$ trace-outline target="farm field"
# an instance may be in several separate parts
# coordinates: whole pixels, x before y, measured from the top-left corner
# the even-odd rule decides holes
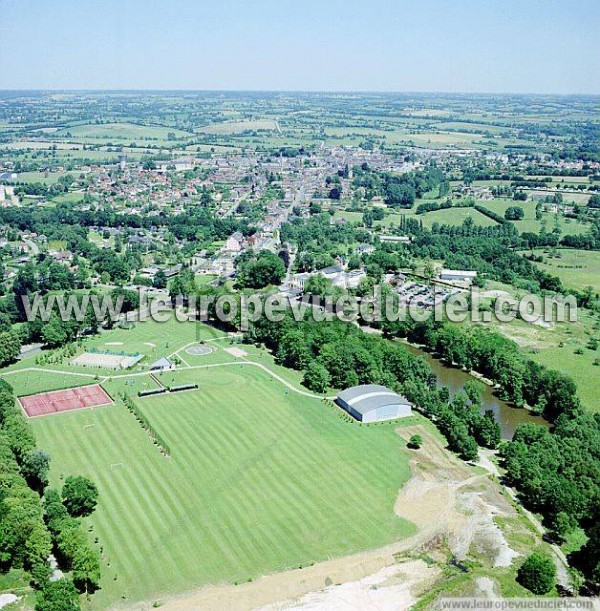
[[[455,207],[451,208],[429,212],[421,215],[414,215],[413,218],[422,219],[424,226],[430,228],[435,223],[460,226],[465,220],[469,218],[473,219],[474,224],[485,227],[497,225],[496,221],[493,220],[473,208],[465,207]]]
[[[558,257],[554,257],[544,256],[544,262],[535,264],[545,271],[554,275],[558,276],[566,287],[580,290],[590,285],[595,291],[600,292],[600,252],[596,251],[563,249],[556,250]],[[537,254],[543,254],[542,250]]]
[[[570,343],[563,346],[549,347],[531,354],[530,357],[537,362],[550,368],[560,371],[569,376],[575,381],[582,404],[588,410],[594,412],[600,412],[600,403],[598,399],[600,392],[600,367],[594,365],[594,361],[600,358],[600,351],[594,351],[583,348],[583,354],[574,354],[574,344]]]
[[[108,123],[106,124],[85,124],[66,127],[54,133],[53,136],[57,137],[80,138],[85,140],[98,138],[103,139],[130,139],[134,138],[142,140],[167,140],[169,132],[174,134],[176,139],[183,139],[190,138],[190,134],[182,130],[161,126],[154,126],[140,125],[132,123]]]
[[[411,209],[387,209],[384,219],[380,221],[374,221],[373,226],[389,227],[399,224],[403,218],[412,218],[418,220],[422,220],[424,226],[430,228],[435,223],[459,226],[468,218],[472,218],[475,224],[486,227],[496,225],[496,222],[473,208],[465,207],[457,207],[429,212],[418,215],[414,212],[416,205]],[[359,212],[336,211],[333,218],[344,218],[348,221],[358,223],[362,222],[363,213]]]
[[[588,310],[578,308],[576,322],[553,323],[549,328],[530,324],[518,319],[507,323],[491,322],[495,330],[516,342],[532,360],[570,376],[576,384],[578,394],[585,409],[595,412],[600,411],[600,404],[598,400],[600,393],[600,369],[596,362],[600,362],[600,350],[592,350],[587,346],[591,337],[600,340],[600,318]],[[523,295],[523,291],[514,291],[507,285],[491,281],[486,289],[507,291],[519,298]]]
[[[247,131],[272,130],[276,130],[276,125],[275,121],[267,119],[260,119],[258,120],[226,121],[198,128],[196,131],[201,133],[210,134],[230,135]]]
[[[242,582],[268,572],[304,565],[329,557],[375,547],[413,534],[414,526],[394,515],[393,508],[397,492],[409,476],[408,461],[401,438],[394,432],[398,422],[368,428],[346,422],[332,405],[291,392],[284,394],[282,385],[259,368],[235,366],[184,372],[180,381],[196,380],[200,390],[135,400],[137,404],[172,449],[172,458],[162,456],[123,404],[55,415],[31,421],[39,443],[52,457],[52,486],[68,475],[81,473],[92,478],[100,488],[100,506],[88,522],[103,549],[104,567],[102,587],[92,598],[91,608],[105,609],[112,604],[146,600],[210,583]],[[414,415],[410,423],[422,420]]]
[[[513,206],[517,206],[522,208],[524,212],[524,219],[517,221],[511,221],[520,233],[527,232],[539,233],[544,223],[548,232],[553,230],[555,221],[557,215],[551,212],[542,212],[540,220],[536,219],[535,207],[537,202],[530,199],[524,202],[503,198],[497,198],[490,201],[477,201],[477,204],[490,210],[502,216],[509,207]],[[586,233],[589,229],[589,225],[584,223],[558,216],[558,222],[561,230],[562,234],[577,234]]]

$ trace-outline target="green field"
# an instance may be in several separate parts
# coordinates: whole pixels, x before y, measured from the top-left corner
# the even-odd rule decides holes
[[[600,391],[600,367],[592,363],[600,357],[600,351],[593,351],[585,348],[581,348],[581,344],[570,343],[563,346],[549,347],[530,355],[533,360],[552,369],[558,370],[569,376],[575,381],[582,404],[588,410],[594,412],[600,412],[600,402],[598,398]],[[574,354],[575,347],[579,347],[583,350],[583,354]]]
[[[119,602],[146,600],[210,583],[241,582],[271,572],[381,545],[408,536],[415,528],[394,515],[393,504],[399,488],[410,475],[402,440],[395,432],[396,423],[365,427],[344,421],[335,406],[291,392],[259,368],[226,366],[215,369],[189,370],[177,376],[180,381],[195,380],[200,390],[136,401],[171,448],[172,458],[163,457],[122,404],[40,418],[32,421],[39,445],[52,454],[52,485],[71,474],[82,473],[94,479],[100,490],[100,507],[90,519],[91,537],[98,537],[104,560],[102,589],[93,596],[90,607],[102,609]],[[114,394],[117,382],[112,381],[105,387]],[[409,424],[421,418],[414,415]]]
[[[600,292],[600,252],[596,251],[563,249],[556,250],[557,257],[544,256],[544,263],[535,263],[540,268],[549,273],[559,277],[566,287],[580,290],[590,285],[595,291]],[[536,254],[544,254],[541,251]]]
[[[419,202],[411,209],[387,209],[386,214],[383,220],[374,222],[374,226],[379,226],[388,227],[399,224],[403,218],[411,218],[422,221],[425,227],[430,228],[435,223],[459,226],[468,218],[472,218],[475,224],[484,227],[496,225],[496,222],[473,208],[469,207],[456,207],[429,212],[423,214],[417,215],[414,211]],[[362,212],[338,211],[334,212],[334,218],[345,218],[348,222],[362,223]]]
[[[60,130],[54,133],[52,137],[67,137],[77,139],[118,139],[161,140],[167,140],[169,132],[175,135],[175,139],[186,139],[190,138],[190,134],[182,130],[169,127],[140,125],[132,123],[107,123],[105,124],[86,124],[67,127]]]
[[[203,127],[197,129],[198,132],[209,134],[228,135],[245,132],[246,131],[262,131],[267,130],[269,131],[276,130],[276,125],[275,121],[266,119],[260,119],[256,120],[226,121]]]
[[[496,221],[493,220],[473,208],[467,207],[455,207],[447,209],[430,212],[420,215],[416,215],[415,218],[422,219],[424,226],[430,228],[435,223],[460,226],[468,218],[472,218],[475,225],[487,227],[497,225]]]

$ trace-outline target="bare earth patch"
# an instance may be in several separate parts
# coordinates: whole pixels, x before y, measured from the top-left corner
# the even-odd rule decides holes
[[[224,351],[228,353],[237,358],[243,358],[247,356],[247,352],[242,349],[235,347],[231,347],[227,348],[224,348]]]
[[[424,440],[422,448],[414,453],[411,463],[413,476],[400,492],[395,504],[395,513],[420,527],[420,535],[431,538],[442,536],[458,561],[465,559],[471,547],[488,558],[494,567],[510,566],[516,554],[509,546],[501,530],[493,520],[496,515],[512,515],[514,510],[486,475],[474,475],[464,463],[445,449],[441,443],[420,426],[402,428],[398,431],[406,439],[415,434],[420,435]]]

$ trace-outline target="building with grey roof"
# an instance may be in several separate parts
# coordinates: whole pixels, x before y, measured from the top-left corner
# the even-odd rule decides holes
[[[412,414],[412,404],[404,397],[384,386],[370,384],[352,387],[339,393],[336,400],[337,404],[359,421],[367,423],[406,417]]]
[[[175,365],[172,361],[165,357],[158,360],[150,365],[150,371],[158,371],[162,372],[165,371],[169,371],[175,369]]]

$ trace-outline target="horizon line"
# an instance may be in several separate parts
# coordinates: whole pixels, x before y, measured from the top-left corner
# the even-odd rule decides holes
[[[340,94],[351,94],[410,95],[490,96],[534,96],[573,97],[600,97],[600,93],[588,93],[572,92],[568,93],[546,92],[486,91],[447,91],[437,90],[421,91],[417,90],[341,89],[332,90],[320,89],[287,88],[275,89],[214,88],[204,89],[166,88],[72,88],[8,88],[0,87],[0,93],[120,93],[253,93],[323,94],[335,95]]]

